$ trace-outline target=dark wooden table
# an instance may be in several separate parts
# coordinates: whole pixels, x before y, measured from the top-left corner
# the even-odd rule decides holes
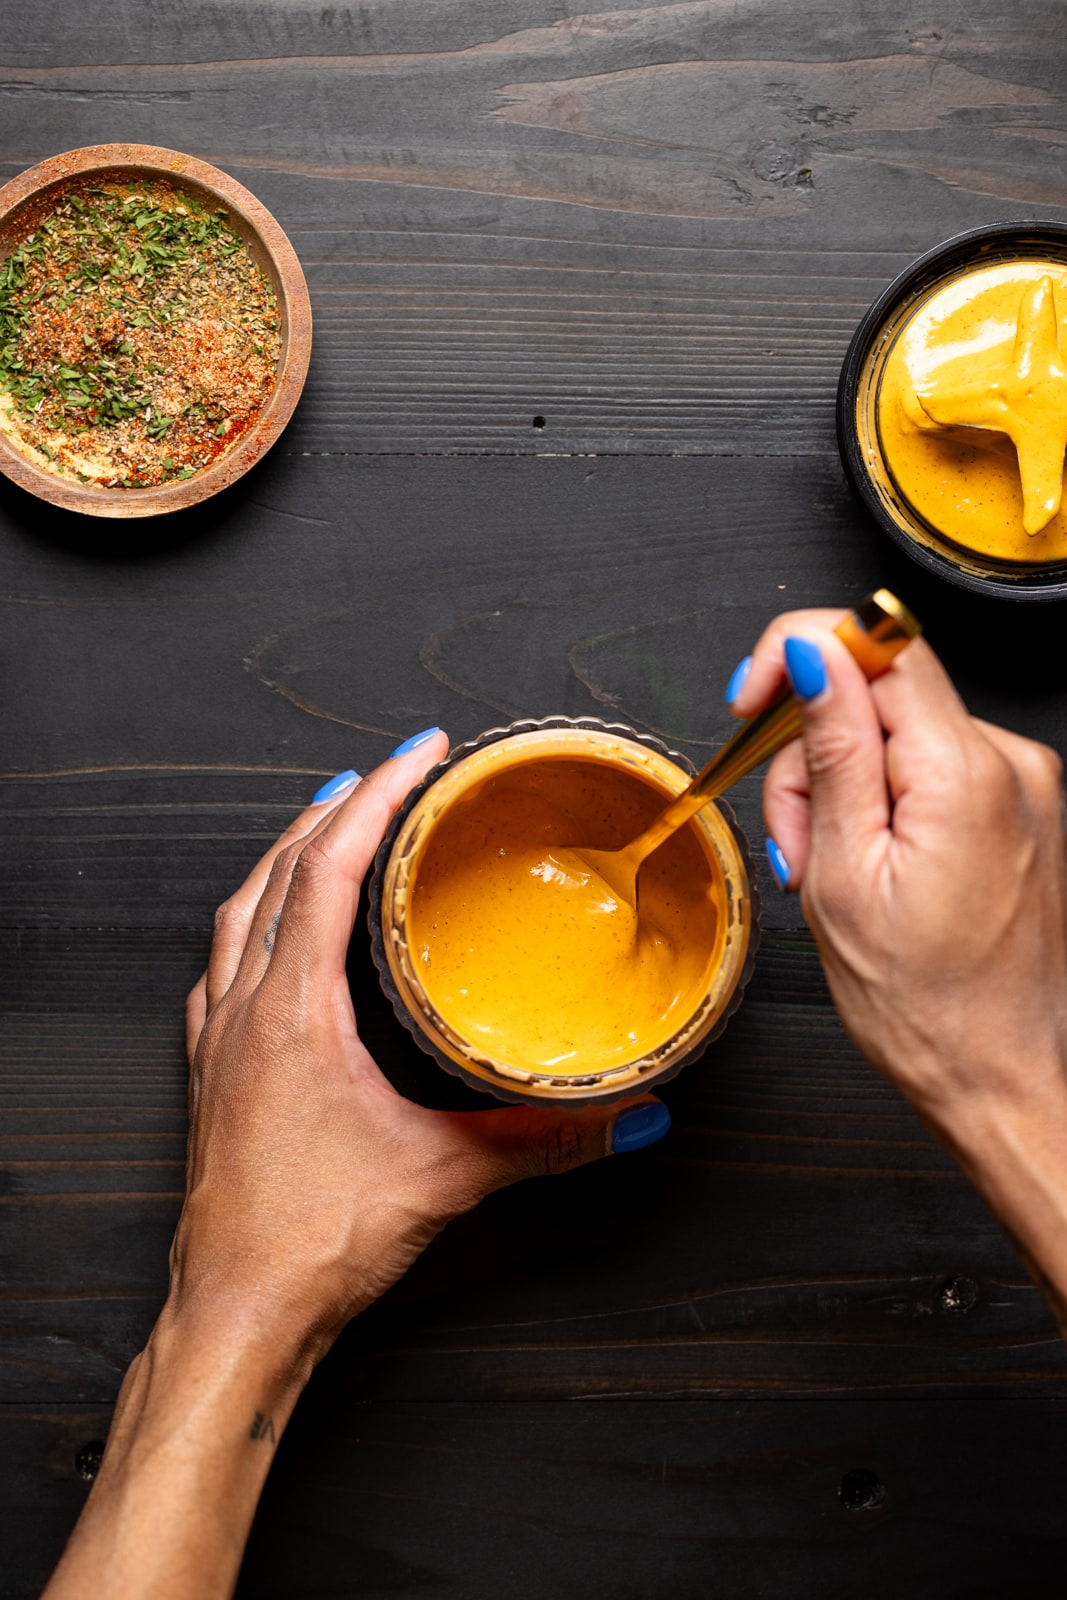
[[[185,1083],[180,1003],[205,960],[212,910],[325,775],[375,765],[403,736],[437,722],[457,740],[521,714],[618,713],[700,759],[728,728],[721,692],[732,667],[779,608],[850,601],[884,581],[913,603],[976,711],[1067,748],[1067,655],[1060,609],[984,604],[921,577],[877,536],[844,484],[832,434],[836,373],[861,311],[917,252],[966,227],[1012,216],[1060,217],[1067,195],[1064,32],[1059,8],[1034,2],[629,0],[582,14],[555,0],[368,0],[364,3],[8,0],[3,9],[0,179],[67,147],[125,138],[188,150],[231,171],[275,212],[306,266],[317,320],[311,374],[299,412],[272,457],[227,496],[175,519],[140,525],[131,556],[109,524],[58,514],[0,483],[0,681],[3,704],[2,1340],[0,1592],[36,1595],[78,1511],[121,1376],[159,1307],[182,1182]],[[280,1450],[239,1586],[242,1597],[738,1597],[1059,1596],[1064,1594],[1067,1358],[1037,1294],[986,1211],[899,1098],[856,1057],[835,1019],[798,906],[766,878],[765,941],[748,999],[720,1045],[667,1091],[676,1129],[647,1153],[499,1195],[445,1235],[398,1290],[350,1329],[317,1375]],[[366,1035],[394,1080],[427,1099],[450,1096],[384,1011],[359,937],[352,970]],[[740,816],[761,851],[758,782],[739,793]]]

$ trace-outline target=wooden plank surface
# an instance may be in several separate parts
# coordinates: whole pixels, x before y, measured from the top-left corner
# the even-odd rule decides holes
[[[572,11],[547,0],[471,5],[459,0],[321,6],[302,0],[89,4],[74,17],[56,0],[8,0],[0,91],[0,177],[59,149],[127,137],[191,152],[231,171],[279,215],[307,269],[318,329],[310,385],[287,442],[294,452],[532,451],[793,454],[832,449],[832,399],[839,365],[861,311],[917,252],[964,228],[1021,214],[1056,217],[1067,199],[1062,26],[1055,6],[859,0],[642,3]]]
[[[994,607],[936,585],[887,548],[849,497],[833,443],[838,364],[865,306],[918,251],[961,229],[1010,216],[1060,217],[1066,196],[1063,27],[1055,7],[853,0],[639,3],[573,13],[549,0],[87,4],[11,0],[0,50],[0,180],[58,149],[120,138],[184,148],[235,173],[277,214],[305,263],[317,320],[311,376],[295,420],[270,459],[220,500],[127,535],[47,509],[0,483],[0,1371],[0,1593],[35,1595],[86,1492],[74,1456],[105,1431],[117,1384],[158,1308],[181,1187],[185,1089],[180,1003],[203,963],[213,909],[323,778],[351,764],[366,772],[408,733],[438,722],[457,740],[519,715],[596,714],[659,732],[698,763],[730,727],[721,688],[764,624],[784,606],[848,602],[886,581],[915,605],[975,711],[1067,749],[1067,668],[1059,607]],[[344,1335],[296,1417],[250,1548],[241,1594],[690,1596],[1044,1596],[1062,1591],[1065,1353],[1034,1290],[988,1214],[899,1099],[857,1058],[835,1019],[796,901],[778,895],[761,869],[766,939],[747,1002],[718,1047],[667,1090],[676,1126],[664,1145],[624,1161],[499,1195],[444,1235],[402,1285]],[[464,1092],[425,1065],[380,998],[358,930],[350,969],[365,1037],[395,1083],[431,1104]],[[848,1512],[838,1492],[849,1469],[875,1472],[886,1497]],[[746,781],[736,807],[760,855],[759,783]]]
[[[8,681],[0,791],[8,847],[0,866],[9,926],[206,926],[222,897],[324,777],[350,766],[367,772],[406,734],[436,722],[456,741],[517,717],[558,713],[615,717],[658,733],[699,763],[733,725],[721,695],[732,668],[782,607],[851,602],[886,581],[912,602],[976,712],[1067,749],[1067,662],[1058,607],[1004,607],[955,592],[922,575],[870,527],[848,496],[836,458],[750,461],[746,458],[529,460],[343,457],[299,462],[277,455],[222,499],[138,532],[137,558],[121,555],[109,527],[49,509],[0,482],[4,539],[0,610]],[[765,914],[770,927],[800,927],[797,901],[779,896],[766,878]],[[759,778],[736,790],[738,815],[760,846]]]
[[[776,936],[768,944],[745,1008],[707,1059],[664,1092],[677,1121],[668,1143],[637,1158],[499,1194],[453,1225],[396,1291],[348,1331],[332,1369],[338,1390],[358,1399],[435,1400],[680,1396],[1062,1394],[1067,1359],[1036,1293],[979,1201],[894,1093],[874,1077],[844,1039],[824,992],[810,941]],[[4,1099],[3,1326],[7,1400],[106,1402],[145,1336],[165,1288],[166,1252],[180,1201],[184,1083],[177,1001],[198,970],[205,944],[159,932],[24,936],[18,987],[33,1010],[8,1010],[0,1087]],[[429,1101],[460,1104],[464,1092],[426,1066],[380,999],[362,940],[351,963],[365,1039],[399,1086]],[[49,973],[67,995],[45,1011],[32,991]]]
[[[285,1437],[253,1532],[238,1594],[242,1600],[288,1600],[295,1595],[380,1597],[454,1592],[472,1600],[495,1600],[503,1593],[543,1600],[641,1600],[652,1595],[728,1595],[738,1600],[856,1600],[897,1600],[906,1593],[984,1600],[1058,1600],[1062,1593],[1062,1443],[1065,1403],[850,1403],[834,1402],[572,1405],[337,1405],[324,1384],[314,1385]],[[88,1407],[0,1413],[0,1493],[14,1512],[0,1554],[4,1600],[32,1600],[60,1547],[56,1529],[73,1518],[86,1493],[74,1461],[99,1438],[108,1417]],[[1008,1479],[1021,1480],[1026,1492],[1007,1497],[988,1465],[994,1449]]]

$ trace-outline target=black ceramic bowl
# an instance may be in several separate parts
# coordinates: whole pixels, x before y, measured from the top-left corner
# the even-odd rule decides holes
[[[979,228],[956,236],[921,256],[887,288],[862,319],[848,350],[839,381],[836,412],[838,444],[847,477],[881,528],[914,560],[929,571],[969,591],[1016,600],[1058,600],[1067,598],[1067,560],[1043,563],[1008,562],[977,553],[953,542],[917,513],[898,490],[882,455],[877,428],[878,390],[888,353],[912,316],[937,291],[963,271],[997,265],[1002,262],[1030,258],[1067,262],[1067,224],[1023,220]]]
[[[718,861],[725,889],[723,953],[700,1006],[669,1039],[641,1060],[562,1075],[559,1069],[521,1070],[462,1039],[430,1003],[408,950],[406,926],[407,893],[416,876],[418,855],[431,834],[440,810],[461,796],[465,786],[516,760],[604,760],[624,769],[667,799],[695,772],[691,762],[652,736],[596,719],[554,718],[527,720],[491,730],[450,752],[405,799],[378,851],[369,888],[369,920],[372,954],[384,991],[400,1021],[420,1047],[444,1069],[472,1087],[510,1102],[605,1103],[641,1094],[664,1083],[704,1053],[737,1008],[753,969],[759,938],[760,901],[747,843],[730,807],[720,799],[702,810],[686,826],[697,830],[708,859]]]

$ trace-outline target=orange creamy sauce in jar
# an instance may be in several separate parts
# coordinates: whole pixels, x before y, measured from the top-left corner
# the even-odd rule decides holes
[[[637,835],[669,798],[628,771],[583,759],[550,759],[507,768],[456,799],[439,817],[419,859],[409,892],[407,931],[412,958],[431,1006],[474,1048],[523,1069],[574,1073],[597,1072],[643,1057],[670,1039],[700,1006],[723,953],[725,892],[720,873],[688,826],[673,836],[641,867],[639,914],[617,900],[595,874],[585,879],[555,858],[575,846],[616,849]]]
[[[1064,446],[1067,441],[1067,363],[1059,353],[1067,350],[1067,264],[1037,259],[1022,259],[965,272],[933,293],[907,321],[886,358],[877,397],[877,430],[883,459],[898,492],[928,524],[961,547],[1005,561],[1033,563],[1062,561],[1067,555],[1067,517],[1062,506]]]

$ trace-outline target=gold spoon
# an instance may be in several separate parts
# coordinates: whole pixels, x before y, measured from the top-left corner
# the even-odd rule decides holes
[[[604,881],[615,896],[637,910],[637,873],[644,859],[696,812],[766,760],[801,732],[802,722],[798,698],[790,691],[739,727],[690,785],[658,814],[642,833],[621,849],[610,851],[580,848],[553,853],[558,866],[563,854]],[[899,599],[881,588],[865,600],[834,629],[871,681],[883,674],[900,651],[922,631],[919,623]]]

